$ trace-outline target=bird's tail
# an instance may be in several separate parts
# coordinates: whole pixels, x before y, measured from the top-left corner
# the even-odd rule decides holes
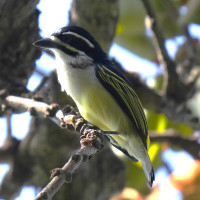
[[[155,179],[155,177],[153,167],[148,154],[146,150],[146,156],[141,161],[144,172],[148,180],[148,182],[150,186],[151,188],[153,183],[153,182]]]

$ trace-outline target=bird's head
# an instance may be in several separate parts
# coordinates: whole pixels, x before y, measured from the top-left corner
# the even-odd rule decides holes
[[[82,28],[77,26],[68,26],[60,29],[55,32],[50,36],[46,38],[37,41],[33,44],[36,46],[47,49],[52,50],[55,54],[59,52],[59,55],[67,56],[67,57],[72,59],[76,59],[83,56],[87,57],[93,61],[93,62],[97,62],[105,57],[106,57],[106,55],[98,43],[91,35],[89,32]]]

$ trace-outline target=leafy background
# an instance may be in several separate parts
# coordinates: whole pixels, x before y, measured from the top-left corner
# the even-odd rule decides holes
[[[161,108],[146,102],[151,100],[150,96],[145,93],[141,98],[146,109],[146,114],[151,136],[156,135],[157,140],[153,139],[149,152],[156,174],[156,181],[152,190],[147,187],[143,171],[139,163],[134,164],[128,159],[117,152],[120,157],[119,161],[108,148],[104,151],[114,157],[114,162],[119,168],[120,174],[112,174],[112,170],[109,171],[109,165],[104,165],[104,172],[98,173],[102,170],[99,166],[101,162],[108,163],[104,152],[96,155],[93,161],[87,163],[77,173],[73,184],[65,185],[61,192],[56,195],[54,199],[63,199],[63,195],[67,195],[69,199],[80,199],[80,195],[74,196],[74,194],[82,192],[81,199],[94,199],[93,191],[97,191],[110,194],[106,196],[100,196],[99,199],[107,199],[108,197],[112,200],[127,199],[181,199],[196,200],[200,199],[200,180],[199,176],[200,168],[199,156],[195,157],[193,151],[199,154],[199,147],[192,151],[181,144],[182,138],[194,141],[199,145],[199,125],[194,125],[173,117]],[[22,196],[17,197],[24,186],[31,186],[33,197],[48,181],[48,171],[53,168],[62,166],[72,151],[78,148],[78,136],[56,128],[47,120],[30,117],[27,113],[18,115],[13,109],[11,113],[1,113],[1,155],[0,159],[1,163],[9,163],[9,165],[2,165],[1,170],[6,169],[7,173],[1,181],[0,199],[22,199]],[[116,60],[120,59],[121,65],[127,65],[119,55],[124,53],[128,54],[128,65],[129,75],[143,78],[142,82],[163,96],[163,87],[165,71],[155,49],[154,34],[151,30],[145,28],[145,19],[146,13],[142,1],[120,0],[119,5],[120,16],[116,24],[114,43],[110,50],[110,55],[115,55]],[[200,52],[199,41],[200,25],[200,2],[195,0],[170,0],[166,1],[152,0],[151,3],[157,18],[162,33],[166,39],[165,43],[168,53],[177,65],[177,70],[180,76],[187,74],[191,74],[199,70]],[[2,56],[0,69],[2,78],[1,91],[6,88],[9,95],[22,95],[24,91],[8,89],[6,84],[13,88],[19,82],[4,80],[3,74],[8,74],[15,79],[15,73],[7,72],[4,66],[10,66],[11,58],[16,59],[13,63],[22,66],[16,72],[20,72],[18,76],[24,78],[24,83],[28,92],[35,91],[36,86],[47,76],[52,76],[53,64],[53,59],[45,53],[41,55],[43,60],[37,61],[37,67],[25,77],[22,73],[25,64],[30,62],[22,57],[26,54],[35,59],[40,57],[40,53],[36,52],[22,51],[25,45],[17,46],[10,42],[6,44],[22,53],[21,59],[16,52],[11,54],[7,47],[3,46],[5,42],[1,44],[1,52],[8,55],[7,57]],[[50,8],[50,3],[41,0],[39,8],[49,16],[44,20],[40,20],[40,28],[49,27],[40,34],[45,37],[68,22],[67,7],[71,3],[64,0],[62,6]],[[16,30],[7,35],[18,41],[14,36],[14,33],[18,34],[19,30],[23,30],[22,39],[31,38],[26,35],[25,21],[19,19],[27,17],[21,12],[29,4],[25,1],[20,1],[22,5],[15,6],[22,14],[17,17],[15,21],[5,13],[9,6],[2,0],[1,7],[2,21],[0,31],[1,41],[6,41],[7,29]],[[25,168],[21,167],[17,170],[18,165],[13,157],[21,159],[18,155],[10,152],[8,159],[5,148],[9,149],[8,140],[9,136],[17,137],[21,143],[26,140],[31,131],[38,134],[28,143],[30,146],[29,151],[23,151],[33,158],[25,160]],[[189,98],[180,103],[181,107],[187,108],[190,115],[199,116],[199,83],[198,78],[193,87],[195,91]],[[56,92],[60,90],[58,85],[53,94],[47,90],[38,92],[46,102],[57,102],[62,105],[67,102],[73,104],[64,94]],[[104,42],[106,37],[97,35],[102,31],[93,31],[100,39],[104,48],[108,50],[108,44]],[[29,23],[37,20],[39,13],[35,12],[28,20]],[[97,189],[101,183],[108,183],[107,188],[113,188],[112,192],[103,187],[99,190]],[[34,34],[29,42],[30,48],[35,49],[30,44],[40,37]],[[103,173],[110,175],[103,181],[99,179]],[[113,181],[122,183],[116,187],[109,185]],[[184,68],[186,62],[191,62],[191,69]],[[96,179],[87,179],[91,171]],[[35,11],[35,6],[38,2],[34,1],[30,7]],[[54,96],[45,99],[45,93]],[[187,38],[186,28],[189,32],[191,38]],[[178,136],[178,140],[173,140],[171,136]],[[57,140],[65,140],[65,146]],[[34,163],[30,171],[30,159]],[[93,7],[84,9],[89,13]],[[27,188],[22,193],[27,197]],[[144,91],[139,87],[138,95]],[[162,136],[169,136],[169,138],[162,139]],[[179,109],[178,102],[174,108]],[[56,20],[57,14],[62,17]],[[93,2],[85,1],[87,5]],[[109,36],[113,34],[103,32]],[[176,99],[171,98],[168,103]],[[51,127],[51,134],[47,127]],[[19,25],[18,20],[24,25]],[[34,66],[32,61],[29,66]],[[63,15],[60,13],[63,7]],[[183,112],[182,117],[187,116]],[[34,32],[38,33],[37,27]],[[13,1],[9,0],[11,6]],[[85,187],[80,184],[84,182]],[[48,81],[47,85],[52,85]],[[78,176],[83,176],[79,180]]]

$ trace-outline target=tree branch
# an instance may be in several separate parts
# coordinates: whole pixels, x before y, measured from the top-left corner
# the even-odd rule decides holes
[[[152,143],[156,142],[157,143],[167,142],[171,144],[172,145],[176,145],[174,146],[179,147],[182,149],[186,151],[196,159],[200,160],[200,144],[198,141],[199,137],[192,136],[189,138],[183,137],[181,133],[177,131],[170,129],[165,131],[161,134],[158,134],[154,131],[150,131],[150,138]]]
[[[65,182],[70,183],[72,180],[72,176],[75,172],[81,165],[81,164],[87,160],[93,155],[102,150],[103,146],[103,138],[102,134],[98,131],[92,130],[87,128],[83,131],[86,133],[86,137],[82,138],[80,142],[81,146],[81,149],[77,151],[72,155],[67,163],[60,169],[55,169],[51,171],[51,177],[52,179],[50,183],[39,193],[35,199],[36,200],[51,200],[52,198]]]
[[[7,96],[5,100],[9,106],[21,110],[27,109],[32,114],[45,117],[49,117],[51,119],[59,125],[66,128],[72,129],[81,133],[81,141],[80,139],[81,148],[72,155],[69,160],[62,169],[57,169],[53,170],[51,175],[52,179],[50,183],[39,193],[36,199],[51,199],[60,188],[65,182],[71,182],[73,173],[80,167],[82,163],[89,159],[90,157],[103,149],[103,138],[102,131],[96,128],[87,122],[76,112],[74,110],[71,106],[67,106],[64,110],[64,113],[60,110],[57,104],[53,104],[49,105],[45,103],[25,98],[12,96]]]
[[[50,105],[45,103],[25,98],[12,96],[6,96],[5,101],[7,106],[14,108],[18,110],[29,110],[32,114],[50,118],[52,120],[58,125],[62,127],[72,129],[81,133],[81,139],[80,143],[82,147],[72,155],[67,163],[61,169],[57,169],[53,170],[51,175],[52,179],[50,183],[39,193],[35,200],[42,199],[51,199],[59,189],[65,182],[71,182],[73,173],[81,166],[83,162],[87,160],[93,155],[100,151],[103,147],[103,137],[101,131],[93,127],[82,118],[71,106],[67,106],[63,111],[59,110],[59,106],[54,104]],[[159,135],[153,135],[151,132],[151,142],[161,142],[166,141],[177,146],[179,146],[183,149],[189,152],[194,158],[199,159],[199,153],[200,145],[198,144],[196,139],[187,139],[183,138],[179,135],[169,135],[169,131],[167,134]]]
[[[194,129],[200,129],[200,119],[199,121],[200,116],[195,116],[184,106],[176,101],[172,99],[167,97],[161,93],[153,89],[148,87],[139,77],[137,74],[127,72],[115,59],[114,61],[117,67],[127,78],[132,85],[133,88],[136,92],[145,108],[146,108],[152,111],[160,113],[164,113],[170,120],[175,122],[178,123],[183,123],[190,126]]]
[[[177,91],[181,89],[182,84],[176,71],[176,64],[175,62],[171,60],[165,47],[165,39],[161,30],[158,24],[158,20],[157,19],[154,11],[149,0],[142,0],[144,7],[146,11],[147,15],[145,22],[147,22],[145,24],[147,28],[152,29],[154,38],[155,46],[157,53],[157,55],[158,59],[163,66],[165,70],[164,77],[164,88],[163,88],[168,96],[175,96],[177,92]]]
[[[19,112],[23,112],[27,110],[33,115],[36,115],[44,117],[50,117],[55,115],[56,111],[58,111],[59,106],[57,104],[53,104],[49,105],[43,102],[35,101],[36,100],[21,97],[13,96],[7,96],[5,99],[7,105]]]

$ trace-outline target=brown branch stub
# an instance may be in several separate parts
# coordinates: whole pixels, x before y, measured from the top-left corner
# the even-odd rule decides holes
[[[16,110],[21,112],[24,111],[28,110],[30,113],[31,114],[35,116],[37,115],[38,116],[49,117],[54,116],[57,111],[59,108],[60,107],[56,104],[53,104],[49,105],[43,102],[35,101],[36,100],[21,97],[13,96],[7,96],[5,99],[6,104],[10,107],[15,109]]]

